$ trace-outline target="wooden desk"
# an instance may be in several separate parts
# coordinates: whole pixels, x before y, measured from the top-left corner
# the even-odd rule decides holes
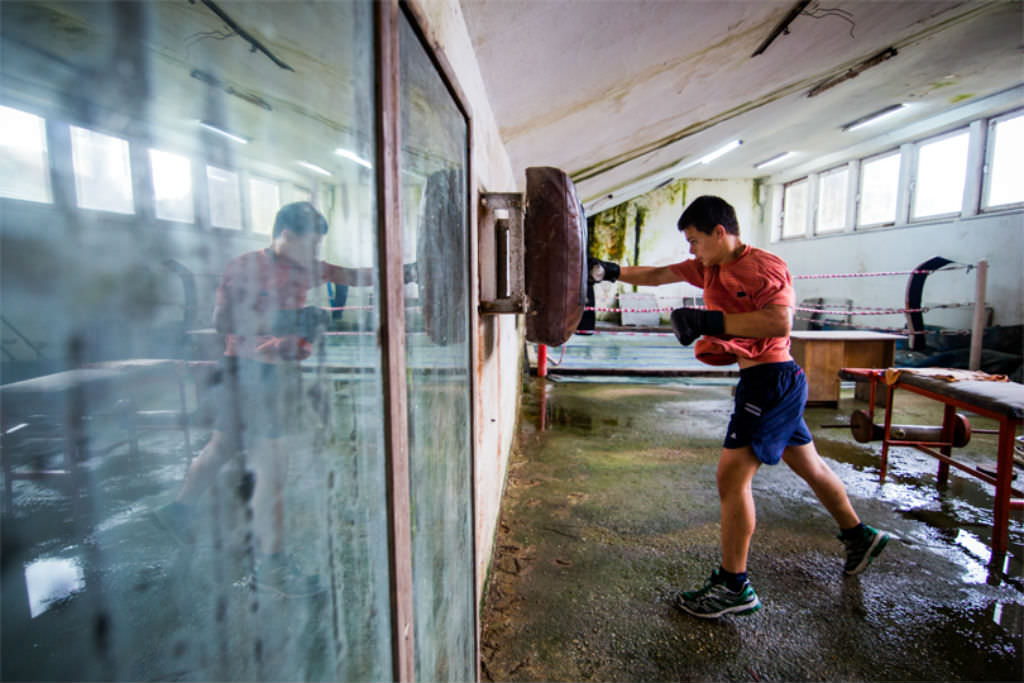
[[[796,331],[791,333],[791,352],[795,360],[806,372],[808,383],[808,404],[837,406],[840,394],[840,383],[839,370],[845,367],[858,367],[885,368],[893,365],[895,341],[906,339],[902,335],[865,331]]]

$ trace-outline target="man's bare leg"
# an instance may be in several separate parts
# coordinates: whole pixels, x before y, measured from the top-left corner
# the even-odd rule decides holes
[[[889,534],[862,524],[850,502],[845,487],[837,476],[819,455],[814,444],[810,443],[800,446],[790,446],[785,449],[783,459],[792,469],[808,483],[818,498],[840,527],[840,537],[846,548],[846,560],[843,571],[847,576],[862,573],[882,551],[888,542]]]
[[[797,474],[807,482],[823,505],[836,521],[841,529],[847,529],[857,526],[860,521],[849,500],[845,487],[842,482],[819,455],[813,442],[799,446],[788,446],[783,453],[783,461]]]
[[[177,498],[179,502],[191,504],[210,486],[221,467],[235,455],[235,449],[230,438],[222,431],[216,430],[209,441],[196,458],[193,459],[188,468],[183,486]]]
[[[756,523],[756,515],[752,491],[752,481],[761,464],[749,446],[736,449],[724,448],[718,464],[717,479],[720,500],[722,568],[716,570],[703,588],[678,594],[675,600],[676,606],[688,613],[701,618],[716,618],[725,614],[747,614],[759,610],[762,604],[746,577],[747,558],[750,542]]]
[[[727,571],[735,574],[746,572],[750,541],[756,525],[756,512],[752,492],[752,481],[761,464],[750,447],[734,449],[723,449],[718,465],[717,478],[721,509],[721,531],[722,567]]]
[[[282,438],[271,438],[260,441],[253,446],[251,463],[255,470],[256,478],[252,501],[254,516],[261,551],[265,556],[281,552],[283,547],[284,509],[284,489],[286,485],[287,467],[287,459],[286,440]]]

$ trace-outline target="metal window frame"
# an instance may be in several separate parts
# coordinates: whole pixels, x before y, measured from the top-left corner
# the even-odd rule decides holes
[[[906,214],[904,223],[922,223],[954,219],[962,215],[964,201],[968,194],[967,190],[972,178],[970,171],[972,138],[970,125],[958,127],[914,141],[908,145],[912,151],[910,157],[911,175],[912,181],[906,199]],[[964,185],[961,189],[961,195],[960,202],[956,210],[940,213],[919,216],[914,214],[914,204],[916,200],[919,181],[920,154],[923,147],[963,135],[967,140],[967,154],[964,160]]]
[[[810,203],[811,181],[809,176],[804,176],[782,184],[781,197],[781,207],[779,226],[779,240],[788,240],[803,239],[809,236],[808,224],[810,213]],[[785,230],[786,222],[786,195],[789,188],[802,183],[806,183],[808,195],[805,219],[802,232],[798,234],[787,235]]]
[[[816,199],[814,220],[813,218],[814,235],[831,235],[843,233],[849,228],[849,205],[851,204],[850,181],[851,166],[848,162],[831,167],[816,174],[817,178],[815,193]],[[823,184],[823,178],[846,172],[846,195],[843,210],[843,223],[837,228],[822,231],[820,223],[820,214],[823,203],[821,195]]]
[[[983,164],[982,181],[978,203],[978,213],[984,214],[1000,212],[1011,210],[1019,210],[1024,207],[1024,202],[1017,202],[995,205],[989,205],[991,180],[992,160],[994,153],[994,142],[996,137],[993,133],[996,126],[1002,122],[1024,116],[1024,108],[1017,108],[989,118],[983,129]]]
[[[857,177],[857,188],[856,200],[857,208],[853,230],[861,230],[879,228],[898,224],[897,218],[900,213],[901,198],[905,193],[902,188],[906,186],[903,180],[905,176],[904,171],[907,165],[903,156],[903,148],[891,148],[884,151],[859,160],[859,167]],[[864,183],[863,178],[868,166],[873,162],[891,156],[896,156],[899,160],[897,195],[897,205],[895,214],[891,220],[872,223],[861,223]]]

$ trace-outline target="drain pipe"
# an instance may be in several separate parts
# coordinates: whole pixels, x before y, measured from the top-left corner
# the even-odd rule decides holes
[[[980,370],[983,337],[986,313],[985,302],[987,282],[988,260],[982,259],[977,264],[975,302],[969,358],[969,370]]]

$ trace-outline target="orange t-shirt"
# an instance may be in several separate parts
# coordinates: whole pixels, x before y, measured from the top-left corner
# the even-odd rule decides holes
[[[744,313],[762,309],[769,305],[795,306],[795,295],[787,265],[782,259],[772,253],[747,245],[736,260],[721,266],[704,267],[696,258],[671,265],[670,269],[684,280],[703,289],[706,308],[727,313]],[[759,362],[783,362],[791,360],[789,337],[756,338],[706,335],[695,344],[695,351],[699,360],[714,365],[728,365],[741,358]]]
[[[340,280],[340,268],[322,261],[311,264],[314,268],[307,268],[285,257],[275,255],[269,248],[240,255],[227,264],[217,294],[217,305],[227,310],[232,317],[269,316],[279,309],[296,309],[304,307],[309,289],[326,282]],[[300,360],[307,358],[312,353],[312,343],[300,337],[227,334],[225,355],[242,357],[269,363]]]

